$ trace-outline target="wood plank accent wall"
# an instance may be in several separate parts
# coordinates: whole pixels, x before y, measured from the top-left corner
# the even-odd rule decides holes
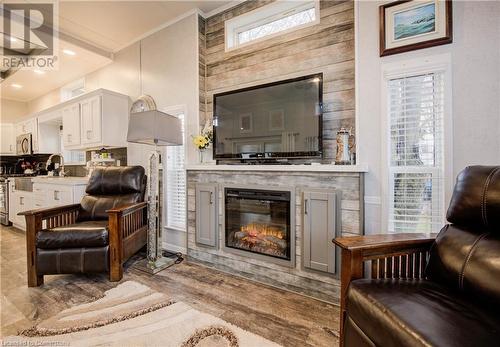
[[[200,59],[200,125],[205,124],[206,120],[213,118],[213,94],[320,72],[324,74],[324,92],[323,96],[324,120],[323,128],[324,162],[329,163],[334,159],[336,148],[336,132],[342,127],[355,129],[355,91],[354,82],[355,78],[354,49],[354,1],[334,1],[324,0],[320,1],[320,23],[226,52],[225,50],[224,21],[268,4],[273,1],[254,1],[250,0],[206,19],[199,17]]]

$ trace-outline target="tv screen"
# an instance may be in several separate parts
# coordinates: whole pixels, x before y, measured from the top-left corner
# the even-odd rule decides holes
[[[214,159],[266,159],[289,158],[321,158],[322,142],[322,74],[317,74],[214,95]]]

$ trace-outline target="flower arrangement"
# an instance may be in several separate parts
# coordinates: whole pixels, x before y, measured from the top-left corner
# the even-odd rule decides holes
[[[211,122],[207,121],[200,134],[193,136],[192,135],[193,140],[193,144],[195,145],[197,149],[201,151],[207,149],[210,145],[212,142],[213,135]]]
[[[211,142],[208,136],[202,134],[198,134],[200,135],[193,136],[193,143],[197,148],[199,150],[203,150],[209,147],[209,146]]]

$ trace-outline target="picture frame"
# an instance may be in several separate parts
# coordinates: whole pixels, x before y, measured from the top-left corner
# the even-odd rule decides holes
[[[282,109],[277,109],[273,110],[269,110],[269,130],[272,131],[281,131],[285,129],[285,124],[284,110]]]
[[[402,0],[379,6],[380,36],[380,57],[384,56],[406,52],[440,45],[452,43],[453,39],[452,34],[452,0]]]
[[[239,115],[239,121],[240,133],[252,133],[253,131],[253,117],[252,113],[243,113]]]

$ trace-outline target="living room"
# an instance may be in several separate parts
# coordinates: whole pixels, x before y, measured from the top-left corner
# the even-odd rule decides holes
[[[31,344],[159,346],[307,346],[496,345],[499,331],[500,274],[499,231],[500,199],[500,1],[241,1],[88,1],[4,2],[1,86],[1,341],[8,345]]]

